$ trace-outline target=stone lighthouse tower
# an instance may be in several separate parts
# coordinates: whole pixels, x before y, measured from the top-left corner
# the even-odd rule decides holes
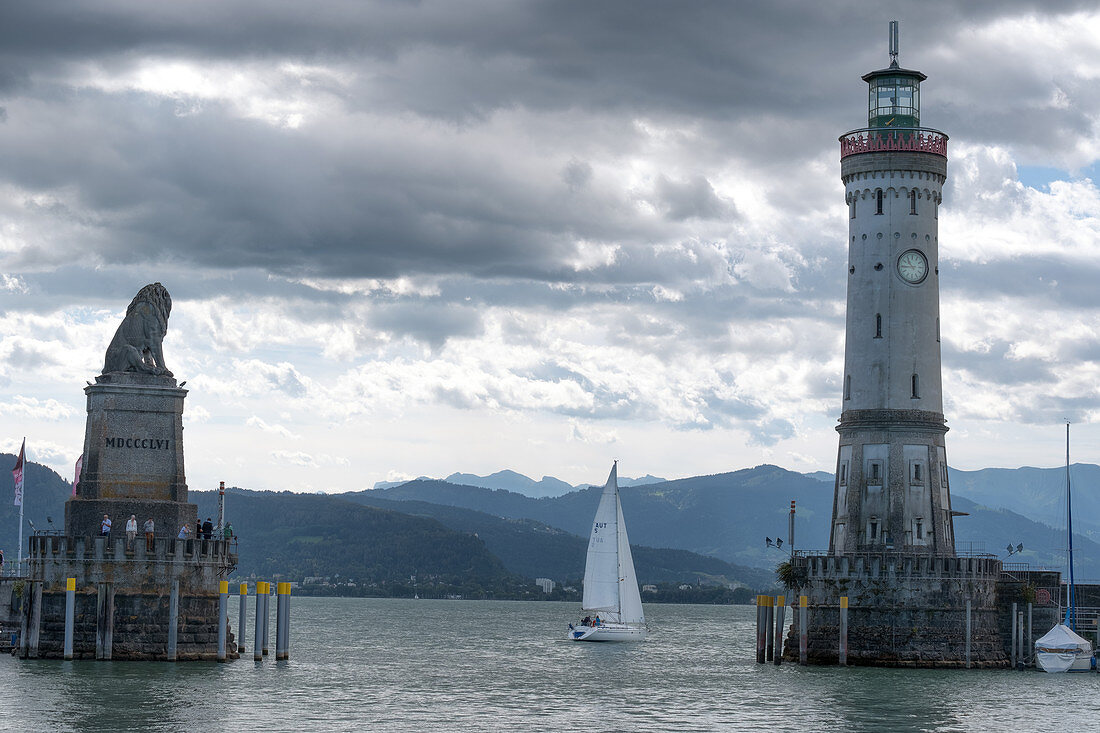
[[[947,430],[942,408],[939,322],[938,213],[947,172],[946,134],[920,126],[920,86],[925,74],[898,66],[897,21],[890,25],[890,66],[863,76],[868,85],[868,126],[841,136],[841,171],[849,217],[845,361],[830,554],[842,555],[883,549],[941,556],[955,555],[944,439]]]
[[[849,217],[845,364],[830,544],[827,554],[795,553],[786,582],[799,612],[786,640],[785,658],[819,664],[945,667],[1004,667],[1009,663],[998,625],[998,583],[1003,565],[994,555],[958,556],[955,547],[944,438],[947,431],[942,405],[939,325],[938,212],[947,171],[947,135],[920,125],[920,85],[926,78],[922,72],[902,68],[897,61],[897,22],[890,24],[890,66],[863,76],[868,85],[868,126],[840,136],[841,173]]]

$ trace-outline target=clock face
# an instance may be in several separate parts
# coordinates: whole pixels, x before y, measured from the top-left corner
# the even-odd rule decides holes
[[[909,283],[916,284],[924,280],[928,271],[928,265],[927,260],[923,253],[917,250],[908,250],[901,255],[897,262],[897,270],[902,279]]]

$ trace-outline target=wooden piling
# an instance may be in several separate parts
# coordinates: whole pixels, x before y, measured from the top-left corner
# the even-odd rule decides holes
[[[65,622],[63,656],[65,660],[73,660],[75,608],[75,578],[66,578],[66,599]]]
[[[268,644],[269,636],[270,598],[271,582],[264,582],[263,605],[263,619],[262,642],[262,655],[266,657],[269,653],[269,646]]]
[[[240,655],[246,651],[245,646],[245,641],[247,610],[248,583],[241,582],[239,588],[239,623],[237,633],[237,650]]]
[[[808,653],[808,629],[807,625],[808,609],[808,597],[805,595],[801,595],[799,601],[799,665],[807,665]]]
[[[1035,640],[1033,634],[1032,617],[1033,605],[1030,601],[1027,605],[1027,652],[1028,666],[1033,666],[1034,662],[1034,656]],[[1098,635],[1100,635],[1100,629],[1098,629]]]
[[[766,634],[765,628],[766,618],[766,610],[765,599],[768,597],[761,595],[756,595],[756,662],[762,665],[765,661],[765,656]]]
[[[218,623],[217,642],[216,661],[221,662],[225,662],[227,657],[226,648],[227,627],[228,621],[227,615],[228,611],[228,581],[222,580],[219,585]]]
[[[786,600],[785,596],[780,595],[776,597],[776,603],[773,659],[776,666],[781,664],[783,648],[785,620]]]
[[[256,619],[255,623],[254,646],[254,661],[262,661],[263,657],[263,624],[264,604],[263,581],[256,581],[255,604]]]
[[[1019,636],[1018,645],[1017,669],[1023,670],[1025,668],[1026,654],[1024,647],[1024,615],[1023,611],[1018,611],[1018,632]]]
[[[775,598],[769,595],[766,599],[766,611],[765,632],[766,636],[765,643],[765,661],[773,661],[774,642]]]
[[[172,580],[169,603],[168,635],[167,644],[167,661],[176,661],[177,655],[178,622],[179,610],[179,578]]]
[[[1018,639],[1017,616],[1017,603],[1013,601],[1011,612],[1011,668],[1016,670],[1017,664],[1017,647]]]
[[[279,582],[277,586],[276,641],[276,661],[289,660],[289,616],[290,582]]]
[[[840,597],[839,651],[838,660],[839,665],[843,666],[847,666],[848,646],[848,612],[849,600],[847,596]]]
[[[965,633],[965,664],[967,669],[971,669],[971,654],[972,632],[972,602],[969,598],[966,602]]]

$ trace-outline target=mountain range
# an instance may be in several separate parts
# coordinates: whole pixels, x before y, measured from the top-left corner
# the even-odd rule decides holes
[[[585,484],[573,485],[553,477],[545,476],[538,481],[514,471],[506,469],[489,475],[483,476],[466,473],[453,473],[442,480],[454,484],[494,489],[503,489],[535,498],[560,496],[589,485]],[[648,474],[639,478],[618,477],[619,487],[625,487],[662,482],[666,480]],[[402,485],[409,481],[379,481],[374,484],[373,489],[386,489]],[[422,476],[415,480],[431,481],[429,477]]]
[[[396,584],[409,575],[434,576],[440,584],[466,585],[466,594],[509,592],[535,576],[576,583],[582,575],[586,538],[600,489],[586,487],[551,496],[531,496],[505,488],[510,486],[534,493],[561,490],[567,483],[548,476],[537,482],[510,470],[489,475],[496,487],[482,487],[425,478],[382,489],[326,495],[230,490],[227,513],[242,538],[240,571],[244,574],[339,575]],[[802,474],[767,465],[733,472],[665,481],[652,477],[636,486],[620,486],[641,582],[766,586],[786,552],[765,546],[764,537],[786,537],[789,501],[796,500],[796,548],[821,551],[827,545],[833,481],[828,473]],[[954,509],[968,514],[955,519],[957,546],[1007,557],[1006,545],[1026,547],[1009,560],[1058,568],[1063,565],[1063,532],[1054,528],[1064,507],[1064,469],[1021,468],[950,472]],[[1098,501],[1087,488],[1100,478],[1100,467],[1081,464],[1072,466],[1074,484],[1076,569],[1080,578],[1100,578],[1100,545],[1096,541]],[[27,467],[25,536],[32,522],[40,529],[60,529],[71,485],[50,469],[31,462]],[[19,508],[0,501],[0,545],[14,560]],[[216,492],[191,491],[203,517],[215,514]],[[0,473],[0,497],[11,495],[11,473]],[[14,464],[15,456],[0,453],[0,466]]]

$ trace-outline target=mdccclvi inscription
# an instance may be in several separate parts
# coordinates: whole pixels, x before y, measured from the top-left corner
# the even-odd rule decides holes
[[[167,439],[135,438],[109,437],[105,439],[105,447],[110,448],[144,449],[151,450],[168,450],[171,446],[171,440]]]

